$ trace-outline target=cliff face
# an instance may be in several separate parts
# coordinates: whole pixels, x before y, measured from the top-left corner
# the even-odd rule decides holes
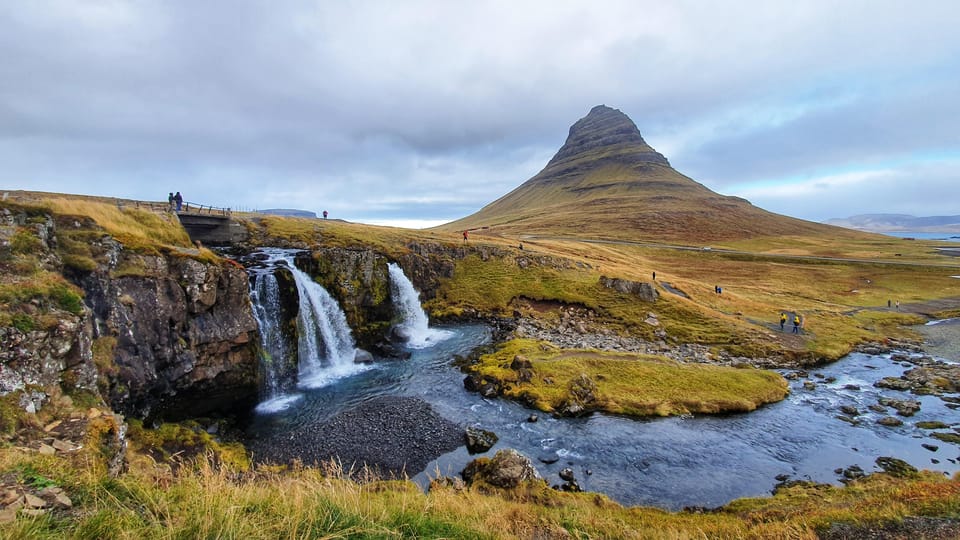
[[[154,413],[174,417],[196,415],[253,401],[257,392],[257,326],[250,306],[246,272],[241,268],[230,265],[208,263],[180,256],[151,256],[120,253],[117,267],[136,268],[135,274],[112,277],[110,269],[102,269],[87,276],[81,282],[94,318],[94,338],[107,357],[103,359],[108,377],[107,394],[115,409],[138,417]]]
[[[22,391],[21,406],[28,411],[39,407],[50,392],[82,390],[99,391],[115,410],[134,416],[196,416],[217,408],[231,408],[257,398],[257,325],[250,306],[246,272],[238,266],[217,259],[201,260],[199,251],[183,249],[181,253],[147,254],[130,252],[87,218],[53,215],[41,209],[5,206],[0,211],[0,265],[4,265],[0,313],[0,395]]]

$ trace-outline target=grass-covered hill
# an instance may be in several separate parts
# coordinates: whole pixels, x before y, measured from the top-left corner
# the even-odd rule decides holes
[[[634,123],[621,111],[600,105],[572,126],[565,144],[539,173],[514,190],[472,215],[442,226],[441,230],[487,229],[505,235],[557,235],[654,241],[713,243],[718,241],[781,235],[825,236],[855,239],[858,233],[771,213],[754,206],[744,199],[720,195],[673,169],[665,158],[646,143]]]

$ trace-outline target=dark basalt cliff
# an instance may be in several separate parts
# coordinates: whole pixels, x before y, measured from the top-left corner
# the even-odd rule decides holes
[[[112,277],[108,268],[98,270],[81,280],[94,319],[94,341],[113,345],[108,373],[107,396],[116,410],[137,416],[157,413],[167,417],[196,416],[214,410],[226,410],[255,399],[257,391],[257,325],[250,306],[247,275],[243,269],[229,264],[213,264],[179,256],[150,256],[120,253],[117,264],[137,267],[138,274]]]
[[[86,217],[54,216],[41,209],[0,208],[0,264],[12,265],[4,271],[12,274],[28,261],[39,261],[31,272],[44,276],[41,280],[28,275],[7,277],[6,282],[24,281],[23,291],[3,294],[4,311],[10,314],[8,324],[0,324],[0,395],[21,391],[20,405],[28,411],[40,408],[51,392],[83,390],[100,393],[117,412],[139,417],[159,416],[170,418],[201,415],[216,409],[230,409],[257,398],[257,328],[250,305],[246,271],[228,261],[202,258],[200,251],[185,248],[165,254],[143,254],[128,250]]]

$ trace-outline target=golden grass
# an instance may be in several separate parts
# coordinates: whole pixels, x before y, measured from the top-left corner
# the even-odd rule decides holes
[[[55,212],[62,215],[86,216],[92,219],[109,234],[122,243],[126,248],[141,251],[154,251],[160,246],[192,247],[192,243],[174,214],[159,212],[128,205],[118,205],[100,201],[74,198],[50,198],[43,201]]]
[[[782,400],[788,393],[788,384],[779,374],[770,371],[697,364],[683,364],[661,357],[635,354],[561,349],[533,340],[515,339],[501,345],[496,352],[481,356],[479,363],[468,367],[472,372],[501,381],[504,386],[503,396],[526,402],[545,412],[553,412],[575,399],[573,388],[585,379],[597,387],[593,394],[597,401],[585,405],[587,409],[631,416],[662,416],[695,413],[749,412],[761,405]],[[511,363],[518,355],[532,363],[532,378],[527,382],[521,381],[518,371],[511,369]]]
[[[157,475],[157,463],[135,458],[130,471],[117,479],[106,478],[102,464],[94,460],[37,455],[9,447],[0,449],[0,473],[11,475],[28,485],[61,485],[75,503],[73,511],[32,518],[24,515],[0,529],[0,538],[397,538],[558,538],[562,537],[639,539],[644,538],[816,538],[816,532],[834,523],[875,524],[896,521],[906,516],[956,517],[960,511],[960,481],[927,472],[907,479],[877,474],[846,487],[803,485],[779,490],[774,497],[737,500],[713,513],[668,512],[651,508],[623,507],[598,494],[556,492],[537,482],[497,495],[438,486],[425,495],[413,483],[398,481],[351,482],[334,462],[321,469],[299,467],[280,474],[266,470],[240,474],[202,457],[191,467],[181,467],[176,474]]]

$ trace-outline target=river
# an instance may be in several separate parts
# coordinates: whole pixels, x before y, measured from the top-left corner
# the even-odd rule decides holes
[[[677,509],[689,506],[716,507],[740,497],[768,495],[777,483],[776,476],[835,483],[840,479],[835,469],[857,465],[867,472],[878,470],[873,461],[880,456],[898,457],[917,467],[952,474],[960,471],[960,447],[928,437],[930,432],[915,427],[917,421],[938,420],[957,425],[960,413],[938,398],[873,387],[873,383],[883,377],[900,375],[909,368],[888,358],[855,353],[821,369],[809,370],[809,378],[791,381],[791,394],[787,399],[747,414],[658,418],[640,420],[601,414],[575,419],[557,419],[503,399],[487,399],[463,389],[463,374],[450,363],[455,356],[464,355],[491,340],[490,330],[481,324],[445,327],[450,336],[426,348],[409,348],[410,360],[380,360],[371,369],[338,379],[318,388],[301,389],[303,397],[284,410],[268,413],[254,413],[247,433],[262,442],[287,435],[291,428],[325,420],[366,400],[385,395],[415,396],[427,401],[441,415],[464,426],[472,425],[496,432],[500,440],[487,456],[503,448],[515,448],[531,458],[548,483],[559,484],[559,469],[571,466],[582,489],[604,493],[623,504]],[[881,396],[921,401],[921,411],[898,427],[884,427],[875,422],[884,415],[897,416],[892,408],[883,415],[867,409]],[[462,447],[438,458],[412,479],[425,487],[436,474],[455,476],[473,457]],[[837,419],[843,405],[855,406],[861,413],[858,426]],[[804,380],[817,383],[813,390],[804,389]],[[538,414],[539,422],[528,422],[530,414]],[[923,447],[924,443],[938,447],[935,452]]]

